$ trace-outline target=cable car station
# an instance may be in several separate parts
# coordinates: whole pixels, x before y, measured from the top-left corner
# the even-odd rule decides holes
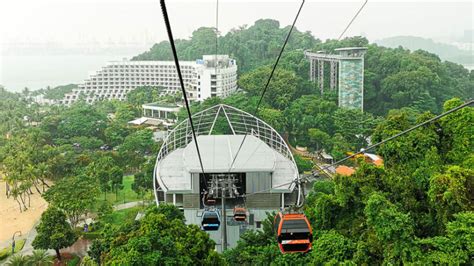
[[[157,157],[154,180],[156,204],[171,203],[183,210],[187,223],[199,225],[202,229],[208,232],[217,245],[217,250],[221,251],[223,242],[227,242],[227,248],[234,247],[241,234],[249,229],[261,229],[263,220],[267,219],[267,212],[276,212],[294,203],[296,187],[292,181],[298,178],[298,170],[290,150],[284,140],[271,126],[254,116],[233,107],[221,104],[192,115],[205,174],[203,175],[188,119],[181,122],[169,133]],[[223,230],[227,230],[227,234],[223,234]]]

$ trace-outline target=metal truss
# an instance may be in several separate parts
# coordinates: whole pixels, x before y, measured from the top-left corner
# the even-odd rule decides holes
[[[279,133],[268,124],[262,120],[248,113],[233,107],[223,104],[219,104],[204,110],[193,115],[192,117],[196,131],[196,136],[205,135],[212,135],[217,121],[226,120],[232,135],[253,135],[261,140],[274,150],[278,152],[293,162],[293,165],[296,169],[296,163],[289,147]],[[180,123],[170,132],[162,145],[160,150],[157,156],[156,163],[158,163],[166,157],[170,153],[178,148],[182,148],[192,141],[192,134],[189,119],[185,119]]]

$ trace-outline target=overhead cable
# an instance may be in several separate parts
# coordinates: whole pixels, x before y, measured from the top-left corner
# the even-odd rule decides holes
[[[183,95],[187,113],[191,128],[193,137],[195,144],[197,153],[199,160],[201,170],[203,174],[205,173],[198,143],[193,122],[189,104],[186,91],[184,84],[176,49],[173,36],[169,19],[167,11],[166,4],[164,0],[160,0],[160,4],[162,9],[163,16],[165,23],[168,35],[169,40],[171,47],[176,68],[180,84]]]
[[[365,6],[367,4],[368,0],[365,0],[365,2],[363,4],[358,10],[354,16],[342,32],[339,36],[338,39],[338,41],[341,40],[341,39],[348,29],[352,24],[358,16]]]
[[[425,121],[414,126],[390,137],[374,144],[368,146],[353,154],[331,164],[321,168],[321,171],[328,170],[328,169],[356,156],[383,144],[413,131],[414,130],[438,120],[450,114],[458,111],[470,105],[474,104],[474,100],[470,99],[461,105],[443,113]],[[268,189],[263,190],[250,193],[245,196],[253,195],[253,194],[266,192],[276,188],[284,187],[300,181],[296,180],[292,180],[291,182],[287,182]]]
[[[265,85],[258,102],[255,109],[254,113],[254,117],[258,115],[258,111],[263,99],[266,92],[268,88],[281,57],[290,37],[299,16],[305,2],[305,0],[303,0],[294,19],[289,31],[280,50],[279,54],[273,66],[270,74]],[[228,172],[230,172],[237,158],[246,139],[248,134],[245,134],[240,144],[235,156],[234,156],[230,166]]]

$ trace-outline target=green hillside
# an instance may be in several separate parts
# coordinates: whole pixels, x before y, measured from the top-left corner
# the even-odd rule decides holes
[[[473,51],[462,50],[453,45],[436,42],[431,39],[419,37],[411,36],[396,36],[394,37],[386,38],[379,40],[377,40],[374,42],[380,45],[392,48],[396,48],[400,46],[413,51],[418,50],[424,50],[436,54],[443,60],[451,61],[456,63],[474,65],[474,56]]]

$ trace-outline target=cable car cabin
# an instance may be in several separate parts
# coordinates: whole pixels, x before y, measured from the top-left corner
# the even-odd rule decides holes
[[[233,213],[234,220],[239,222],[246,221],[247,216],[246,211],[246,209],[242,207],[235,207]]]
[[[213,210],[207,210],[203,212],[202,217],[201,226],[202,224],[202,229],[206,231],[215,231],[219,229],[220,223],[220,217],[217,211]]]
[[[274,222],[275,230],[277,237],[277,241],[281,252],[285,253],[308,252],[312,247],[312,230],[308,220],[304,214],[282,214],[280,211],[276,216]]]
[[[215,205],[216,204],[216,200],[213,198],[207,198],[206,201],[207,205]]]

